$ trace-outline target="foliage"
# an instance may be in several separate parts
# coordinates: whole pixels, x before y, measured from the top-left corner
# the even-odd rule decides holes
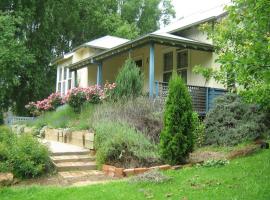
[[[97,161],[99,165],[106,163],[106,164],[110,164],[117,165],[121,167],[136,167],[149,165],[154,163],[158,161],[157,147],[153,144],[141,133],[137,131],[133,128],[123,123],[118,123],[106,121],[99,121],[94,124],[95,133],[95,141],[96,155]]]
[[[49,126],[55,128],[65,128],[69,127],[69,123],[77,118],[77,115],[70,106],[66,105],[65,105],[61,107],[60,107],[54,111],[45,112],[39,116],[38,116],[36,120],[32,121],[27,123],[28,126],[34,126],[38,128],[42,128],[44,126]]]
[[[75,112],[80,112],[81,110],[82,105],[86,102],[92,103],[95,104],[99,103],[107,97],[112,93],[112,90],[114,90],[116,86],[114,83],[112,84],[105,83],[104,90],[100,87],[96,85],[94,86],[90,86],[86,88],[74,88],[68,91],[67,95],[65,97],[65,102],[73,108]]]
[[[133,38],[157,29],[161,19],[165,18],[167,23],[174,14],[172,6],[168,0],[126,0],[128,1],[116,0],[111,1],[105,0],[72,0],[74,1],[64,0],[59,1],[51,0],[31,0],[27,1],[15,0],[10,1],[6,0],[0,1],[0,28],[1,32],[0,41],[0,60],[1,80],[5,83],[1,89],[0,108],[6,108],[13,105],[15,111],[20,115],[25,114],[25,110],[24,105],[31,101],[35,101],[46,97],[54,90],[56,71],[55,67],[50,64],[52,59],[72,50],[77,46],[90,40],[106,35],[110,35],[123,36]],[[163,8],[159,6],[161,2],[167,2]]]
[[[215,50],[218,55],[217,61],[221,64],[220,70],[214,71],[213,75],[216,80],[223,84],[227,85],[228,89],[232,91],[236,90],[245,97],[248,102],[258,103],[264,109],[270,109],[270,104],[269,100],[270,96],[270,63],[269,59],[270,55],[269,15],[270,9],[270,2],[267,0],[233,0],[231,5],[227,7],[228,15],[222,20],[215,24],[213,29],[211,24],[203,25],[203,30],[205,30],[213,41],[215,46]]]
[[[122,122],[126,123],[130,126],[134,126],[139,132],[141,132],[154,143],[158,143],[161,130],[163,126],[162,118],[163,116],[163,104],[161,104],[157,101],[153,101],[146,97],[138,97],[140,98],[130,99],[126,101],[108,102],[96,106],[92,116],[88,116],[89,122],[92,123],[105,120],[117,123]]]
[[[192,71],[193,72],[197,74],[202,74],[203,76],[206,80],[207,83],[211,78],[212,76],[213,78],[214,71],[213,73],[213,68],[208,68],[198,65],[194,67]]]
[[[269,117],[267,113],[260,112],[256,106],[247,104],[237,95],[229,93],[225,95],[217,98],[213,109],[208,112],[205,119],[206,134],[205,143],[208,145],[235,145],[245,141],[253,140],[258,137],[262,137],[267,134],[269,123]]]
[[[26,66],[34,62],[33,56],[25,46],[25,40],[22,38],[20,38],[17,27],[21,25],[22,21],[21,17],[15,17],[9,14],[1,12],[1,8],[0,11],[0,66],[0,78],[1,82],[0,87],[1,92],[0,95],[0,110],[6,111],[8,107],[13,105],[13,102],[18,103],[24,99],[19,97],[26,91],[22,90],[18,90],[22,87],[24,87],[25,76],[29,73]],[[31,80],[27,80],[29,85],[28,88],[32,84]]]
[[[193,129],[194,127],[192,117],[192,109],[191,98],[186,86],[183,82],[181,78],[174,73],[172,78],[169,82],[169,87],[168,96],[166,100],[164,119],[164,127],[161,133],[160,140],[160,152],[163,159],[171,164],[177,164],[184,161],[189,152],[191,152],[193,148]]]
[[[205,142],[205,126],[203,122],[201,121],[200,120],[198,114],[195,112],[194,111],[192,115],[193,119],[193,123],[194,127],[193,132],[194,139],[194,143],[196,146],[197,147],[202,147]]]
[[[46,147],[39,143],[37,139],[36,139],[31,135],[26,134],[21,136],[18,136],[12,133],[11,130],[5,127],[0,127],[0,163],[1,161],[0,170],[3,171],[10,171],[17,177],[22,178],[26,178],[39,176],[47,172],[50,166],[49,152]]]
[[[85,88],[74,88],[68,91],[67,95],[63,97],[61,97],[60,93],[52,93],[49,97],[37,102],[31,102],[29,103],[25,106],[30,113],[34,116],[37,116],[41,114],[45,111],[51,111],[55,110],[60,106],[66,103],[71,106],[74,110],[76,112],[80,112],[82,107],[86,102],[89,103],[96,104],[109,97],[116,86],[114,82],[113,84],[106,83],[103,90],[98,86],[92,86]]]
[[[171,177],[170,181],[158,184],[150,183],[146,183],[128,184],[125,180],[121,181],[113,181],[106,184],[97,184],[80,187],[63,187],[41,186],[5,187],[0,189],[0,199],[7,200],[11,199],[16,200],[28,200],[32,199],[39,200],[55,199],[62,200],[72,200],[78,197],[82,200],[88,200],[90,195],[92,199],[101,200],[105,200],[109,199],[116,200],[124,200],[128,199],[145,200],[148,196],[152,195],[151,199],[159,200],[170,199],[175,200],[194,199],[198,200],[221,199],[227,199],[264,200],[269,199],[270,177],[269,169],[270,167],[270,153],[266,150],[254,155],[230,161],[230,164],[220,168],[213,167],[203,168],[186,168],[179,171],[173,169],[162,173]]]
[[[40,101],[35,102],[31,102],[29,103],[25,106],[28,111],[34,116],[37,116],[41,114],[41,112],[45,111],[49,111],[56,110],[56,108],[62,105],[63,105],[63,100],[60,94],[61,93],[52,93],[49,97],[44,99]]]
[[[3,112],[0,111],[0,127],[3,123],[4,125],[4,119]]]
[[[130,180],[131,183],[139,183],[144,182],[157,184],[155,183],[163,183],[168,181],[172,178],[162,173],[156,169],[152,169],[154,170],[150,170],[142,174],[136,175],[138,176],[133,176]]]
[[[10,150],[9,155],[9,162],[11,163],[12,167],[12,171],[17,177],[26,178],[39,176],[45,173],[46,173],[49,168],[50,161],[49,157],[49,153],[46,147],[40,144],[33,136],[26,134],[16,139],[16,141],[14,145]]]
[[[225,159],[224,160],[220,160],[210,159],[212,160],[208,160],[204,162],[201,166],[206,167],[217,167],[224,166],[230,163],[229,162],[229,161]]]
[[[141,95],[142,94],[143,84],[143,76],[140,71],[140,70],[132,59],[127,59],[122,67],[119,72],[116,78],[116,83],[117,87],[115,90],[113,94],[113,98],[116,100],[123,98],[135,98]]]

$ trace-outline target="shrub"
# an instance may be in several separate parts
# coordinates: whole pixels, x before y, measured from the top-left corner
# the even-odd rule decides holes
[[[116,86],[113,82],[113,84],[106,83],[104,87],[104,90],[100,87],[96,85],[85,88],[74,88],[69,91],[68,92],[65,98],[65,102],[71,106],[73,108],[75,112],[80,112],[83,104],[86,102],[88,102],[94,104],[100,103],[101,101],[105,99],[109,96]]]
[[[64,106],[57,108],[56,111],[52,111],[46,112],[36,118],[36,120],[28,122],[27,125],[31,126],[35,126],[37,128],[41,128],[44,126],[49,126],[55,128],[64,128],[69,127],[69,123],[74,120],[78,117],[76,113],[74,113],[73,109],[68,105],[64,105]]]
[[[134,99],[130,99],[126,101],[110,102],[105,103],[96,107],[92,117],[89,120],[90,123],[104,120],[118,123],[119,122],[124,122],[131,126],[133,126],[140,132],[141,132],[154,143],[158,143],[161,130],[162,130],[163,124],[162,118],[163,116],[163,105],[156,101],[156,103],[148,98],[143,97],[139,97]]]
[[[270,124],[269,119],[269,114],[264,113],[260,112],[256,106],[247,104],[243,102],[239,95],[229,93],[225,95],[216,99],[213,109],[208,112],[205,119],[206,133],[205,143],[208,145],[236,145],[242,142],[247,141],[254,140],[255,138],[262,137],[268,132],[269,136],[269,127],[266,126]]]
[[[230,163],[229,162],[229,161],[225,159],[223,160],[219,160],[211,159],[206,161],[202,164],[201,165],[201,166],[206,167],[219,167],[224,166]]]
[[[40,144],[32,135],[26,134],[17,138],[9,153],[9,162],[11,163],[12,167],[12,171],[15,175],[15,176],[23,178],[35,177],[44,174],[49,168],[50,164],[49,153],[46,147]]]
[[[8,171],[13,173],[17,177],[24,178],[33,177],[41,175],[46,172],[49,168],[50,164],[49,155],[47,148],[39,143],[33,136],[29,134],[18,136],[12,133],[11,130],[6,127],[0,127],[0,172],[6,172]]]
[[[87,95],[85,91],[85,88],[74,88],[70,90],[69,90],[65,98],[65,102],[76,112],[80,112],[81,110],[81,106],[85,103],[87,99]]]
[[[202,147],[205,142],[205,127],[204,123],[200,120],[198,114],[195,112],[194,111],[192,116],[193,118],[193,123],[194,127],[193,132],[194,140],[194,144],[198,147]]]
[[[161,133],[160,140],[160,152],[163,160],[171,164],[177,164],[183,162],[188,155],[188,153],[192,151],[193,147],[193,129],[194,127],[192,117],[192,109],[191,98],[187,89],[187,88],[180,77],[174,73],[172,78],[169,82],[169,89],[168,96],[166,100],[164,118],[164,127]]]
[[[3,112],[0,111],[0,125],[4,124],[4,119]]]
[[[133,183],[139,183],[143,182],[152,183],[163,183],[168,181],[172,178],[170,177],[165,175],[161,172],[156,169],[152,170],[150,170],[142,174],[140,174],[136,176],[131,177],[130,182]]]
[[[133,128],[123,123],[118,123],[105,121],[103,122],[99,122],[94,125],[96,135],[95,136],[95,147],[97,151],[96,157],[99,165],[103,164],[105,163],[123,167],[136,167],[148,165],[158,162],[158,158],[157,147],[152,143],[141,133],[137,131]]]
[[[28,111],[28,112],[34,116],[38,116],[39,115],[43,112],[45,111],[49,111],[56,110],[56,108],[63,104],[63,100],[60,94],[61,93],[52,93],[49,97],[42,100],[41,101],[33,102],[28,103],[25,107]]]
[[[127,59],[121,69],[116,78],[116,84],[117,86],[113,93],[113,98],[116,100],[123,98],[134,98],[139,96],[142,94],[143,84],[143,76],[140,70],[132,59]]]

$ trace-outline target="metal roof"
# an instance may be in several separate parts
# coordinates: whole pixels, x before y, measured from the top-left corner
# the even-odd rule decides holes
[[[210,9],[198,12],[197,12],[194,14],[187,16],[185,16],[178,20],[173,23],[169,24],[169,25],[154,32],[152,33],[174,33],[181,30],[188,28],[195,25],[201,24],[201,23],[216,19],[226,14],[226,12],[224,9],[225,5],[223,4],[220,5]]]
[[[86,46],[94,47],[95,48],[108,49],[112,48],[116,46],[118,46],[129,41],[130,40],[118,37],[112,36],[107,35],[107,36],[102,37],[91,41],[84,44]]]
[[[113,48],[102,52],[91,57],[94,63],[95,62],[112,56],[129,50],[152,42],[159,44],[185,48],[195,49],[207,51],[213,51],[213,45],[190,39],[179,36],[174,35],[167,33],[151,33],[146,35],[118,46],[117,46]]]

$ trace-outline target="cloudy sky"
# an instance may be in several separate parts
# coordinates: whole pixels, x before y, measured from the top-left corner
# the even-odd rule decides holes
[[[227,4],[231,1],[229,0],[171,0],[176,12],[176,19],[177,19],[183,16],[189,15],[198,11],[203,10],[211,9],[212,8],[222,4]]]

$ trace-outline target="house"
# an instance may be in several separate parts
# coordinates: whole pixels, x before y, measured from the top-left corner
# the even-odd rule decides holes
[[[133,40],[129,40],[112,36],[105,36],[91,41],[76,47],[73,51],[62,56],[52,62],[57,65],[57,75],[56,90],[62,94],[66,94],[68,90],[75,86],[84,87],[95,84],[102,85],[105,81],[114,82],[118,72],[127,58],[132,58],[140,69],[144,76],[144,91],[149,94],[149,98],[165,97],[167,90],[167,85],[173,70],[176,70],[186,83],[191,94],[193,102],[194,109],[199,113],[205,114],[212,105],[214,97],[220,94],[224,93],[224,87],[213,80],[206,81],[203,76],[192,72],[194,66],[199,65],[218,69],[219,65],[215,62],[216,56],[213,51],[214,47],[211,40],[207,39],[206,34],[199,30],[199,26],[204,22],[212,23],[226,15],[222,5],[213,9],[185,17],[177,21],[166,27]]]

